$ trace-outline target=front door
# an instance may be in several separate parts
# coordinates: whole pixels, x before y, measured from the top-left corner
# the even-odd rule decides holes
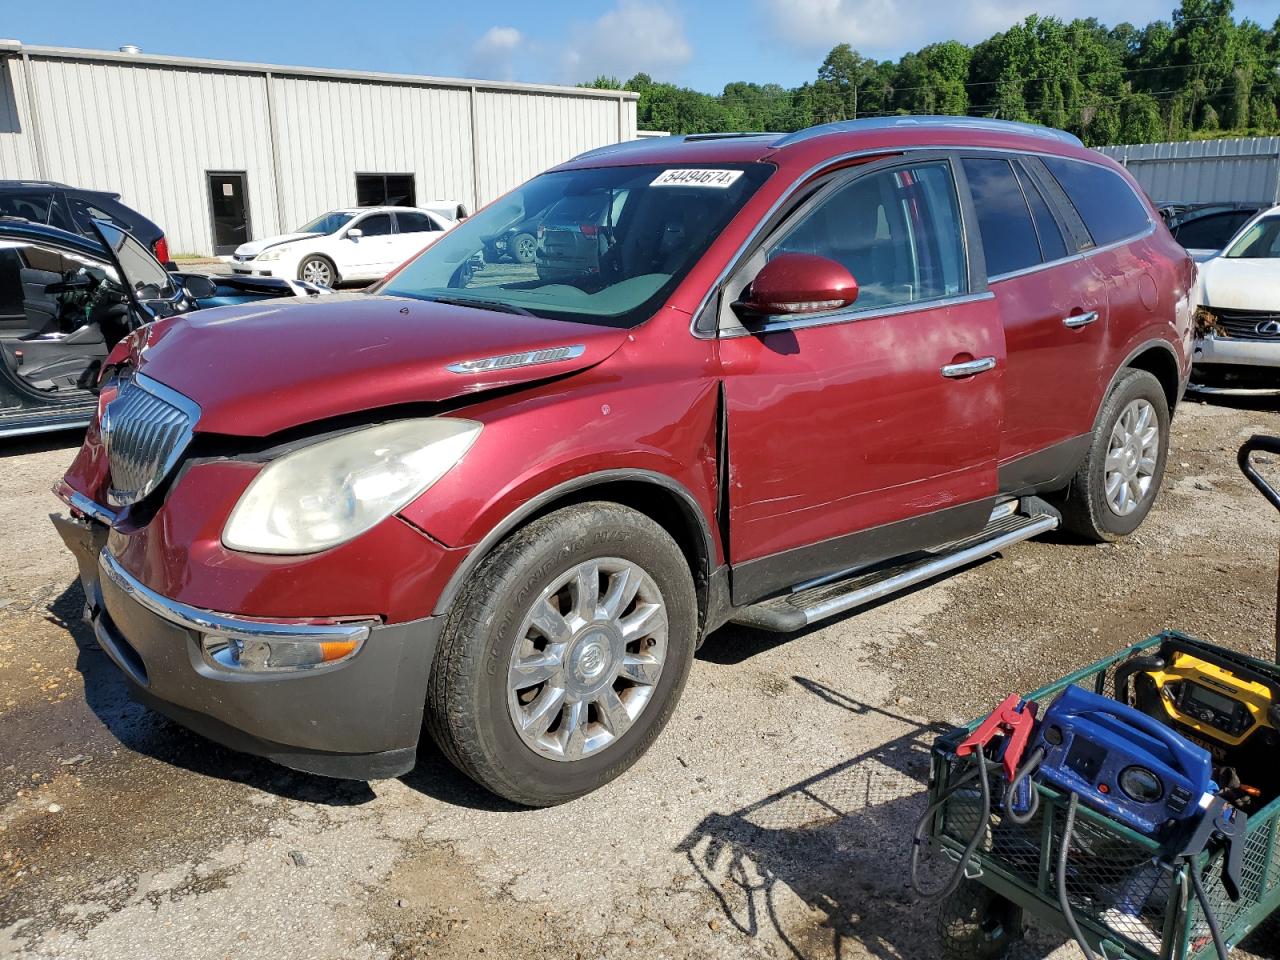
[[[991,296],[969,270],[951,161],[945,159],[890,161],[847,174],[824,186],[730,281],[728,292],[736,296],[771,256],[788,251],[818,254],[845,264],[859,284],[859,298],[846,310],[801,318],[777,317],[749,330],[737,327],[731,309],[722,306],[720,352],[727,410],[729,545],[734,603],[748,602],[791,585],[977,533],[987,522],[996,492],[996,460],[1003,416],[1004,339]],[[967,374],[955,365],[975,362],[984,370]]]
[[[217,256],[230,255],[237,247],[251,239],[246,174],[242,172],[208,173],[208,182],[213,230],[214,252]]]
[[[380,278],[401,261],[397,259],[396,237],[391,212],[379,212],[363,216],[349,225],[340,242],[339,271],[344,278]],[[358,230],[358,235],[352,236],[351,230]]]

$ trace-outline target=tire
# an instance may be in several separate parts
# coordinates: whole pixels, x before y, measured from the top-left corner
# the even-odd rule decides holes
[[[339,276],[333,261],[323,255],[312,255],[303,259],[298,265],[298,280],[330,287],[335,286],[339,281]]]
[[[937,920],[937,929],[944,956],[951,960],[994,960],[1005,955],[1012,945],[1023,936],[1023,912],[1021,908],[976,881],[965,880],[941,905]]]
[[[533,263],[536,258],[536,240],[532,234],[525,232],[517,234],[510,242],[508,249],[511,256],[514,261],[521,264]]]
[[[1133,533],[1148,514],[1157,495],[1165,470],[1169,444],[1170,417],[1165,392],[1157,378],[1145,370],[1132,370],[1122,376],[1104,401],[1088,451],[1060,502],[1064,528],[1095,542],[1113,541]],[[1143,444],[1152,425],[1157,430],[1153,444]],[[1112,493],[1111,482],[1122,480]],[[1113,453],[1118,459],[1108,462]],[[1116,498],[1124,501],[1117,506]]]
[[[643,514],[614,503],[589,502],[556,510],[512,534],[484,559],[449,611],[433,667],[427,702],[427,727],[446,756],[463,772],[492,792],[524,806],[549,806],[577,798],[618,777],[642,756],[667,722],[683,688],[692,661],[697,629],[697,605],[690,569],[682,551],[666,531]],[[597,603],[590,602],[591,570],[596,570]],[[596,613],[589,622],[579,617],[579,604]],[[643,682],[614,672],[635,673]],[[613,605],[617,618],[606,616]]]

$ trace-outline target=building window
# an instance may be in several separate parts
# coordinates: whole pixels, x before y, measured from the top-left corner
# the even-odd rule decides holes
[[[416,206],[414,174],[404,174],[360,173],[356,175],[357,202],[359,206],[379,206],[383,205],[406,206]]]

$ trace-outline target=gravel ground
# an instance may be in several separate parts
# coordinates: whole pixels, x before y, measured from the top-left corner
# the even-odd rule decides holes
[[[906,890],[907,835],[922,806],[929,744],[939,724],[973,717],[1013,690],[1024,691],[1169,625],[1257,655],[1271,651],[1280,522],[1234,470],[1234,450],[1252,432],[1280,433],[1276,407],[1186,403],[1178,413],[1165,491],[1139,535],[1117,546],[1091,547],[1057,536],[1016,546],[1001,557],[853,617],[788,638],[730,628],[708,639],[672,723],[648,756],[618,782],[569,806],[537,811],[511,809],[471,785],[427,746],[417,769],[401,779],[354,785],[301,775],[214,746],[131,703],[119,675],[77,619],[82,600],[71,562],[44,516],[58,506],[48,491],[74,454],[73,438],[6,444],[0,453],[0,844],[0,956],[55,958],[339,958],[572,957],[863,958],[933,960],[939,956],[932,916]],[[1015,953],[1022,958],[1079,956],[1059,933],[1034,929]],[[1280,959],[1273,928],[1256,933],[1237,957]]]

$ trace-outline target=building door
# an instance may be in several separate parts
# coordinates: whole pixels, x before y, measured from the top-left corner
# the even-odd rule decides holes
[[[251,239],[247,193],[247,180],[245,172],[210,172],[208,176],[213,233],[214,254],[219,256],[233,253],[236,248]]]

